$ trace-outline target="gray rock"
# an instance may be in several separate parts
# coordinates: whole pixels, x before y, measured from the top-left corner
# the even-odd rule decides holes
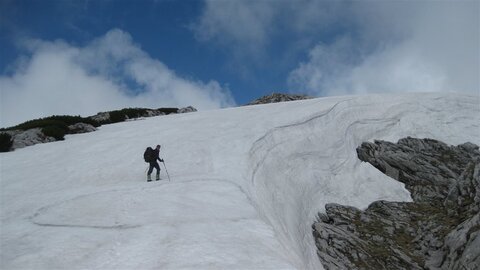
[[[110,113],[108,112],[100,112],[93,116],[90,116],[89,118],[99,123],[108,122],[110,118]]]
[[[405,184],[406,188],[411,192],[414,202],[394,202],[380,201],[372,203],[365,211],[336,204],[326,204],[326,214],[319,214],[319,218],[313,226],[313,233],[317,245],[319,258],[326,269],[477,269],[480,265],[480,216],[479,212],[480,198],[480,156],[479,147],[471,143],[467,143],[457,146],[449,146],[437,140],[406,138],[399,140],[397,144],[378,140],[373,143],[364,143],[356,150],[360,160],[368,162],[389,176]]]
[[[182,108],[181,107],[178,111],[178,113],[184,113],[197,112],[197,109],[193,108],[195,107],[189,106],[188,107]]]
[[[309,99],[313,98],[306,95],[290,94],[273,93],[270,95],[264,96],[251,102],[245,105],[254,105],[263,104],[274,103],[291,101]]]
[[[426,263],[426,267],[433,269],[478,269],[480,265],[480,258],[479,260],[480,252],[480,215],[478,212],[475,216],[469,218],[458,226],[447,235],[444,240],[444,244],[439,251],[432,254],[436,255],[428,259]]]
[[[76,124],[68,126],[69,130],[71,134],[75,134],[86,133],[96,131],[96,128],[93,126],[89,124],[83,123],[76,123]]]
[[[158,110],[147,110],[147,114],[142,117],[151,117],[165,115],[165,113]]]
[[[28,146],[34,145],[39,143],[43,143],[56,141],[55,138],[46,136],[42,133],[40,128],[33,128],[35,129],[30,129],[25,131],[19,130],[7,131],[6,133],[10,134],[12,136],[13,142],[11,150],[22,148]]]
[[[29,129],[24,131],[22,130],[11,130],[5,132],[12,136],[13,144],[12,143],[11,151],[33,145],[41,143],[53,142],[57,140],[55,138],[44,135],[40,128]],[[91,132],[96,130],[96,128],[89,124],[82,123],[78,123],[68,127],[71,134]]]

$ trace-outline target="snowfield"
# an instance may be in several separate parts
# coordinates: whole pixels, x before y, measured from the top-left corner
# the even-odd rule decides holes
[[[1,154],[1,213],[0,242],[1,248],[0,269],[323,269],[317,256],[311,226],[318,212],[324,212],[324,204],[333,202],[365,208],[374,200],[410,201],[410,196],[402,184],[387,177],[368,164],[357,159],[355,150],[362,142],[377,139],[394,141],[407,136],[436,139],[455,145],[469,141],[480,145],[480,101],[478,97],[443,94],[407,94],[336,97],[163,116],[103,126],[97,132],[68,136],[65,141],[43,144]],[[147,183],[145,174],[147,165],[143,160],[144,148],[162,144],[160,156],[164,159],[171,178],[169,183],[162,164],[162,181]]]

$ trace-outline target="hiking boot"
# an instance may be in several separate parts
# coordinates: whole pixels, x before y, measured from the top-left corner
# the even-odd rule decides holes
[[[151,176],[152,175],[147,175],[147,182],[148,182],[152,181]]]
[[[159,181],[160,179],[160,175],[158,173],[156,176],[156,181]]]

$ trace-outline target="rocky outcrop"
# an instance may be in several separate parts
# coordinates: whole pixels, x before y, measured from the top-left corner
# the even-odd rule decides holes
[[[19,130],[8,131],[4,132],[12,136],[13,143],[11,147],[11,151],[12,150],[41,143],[51,142],[56,141],[56,139],[52,137],[46,136],[43,134],[40,128],[33,128],[35,129],[30,129],[25,131]]]
[[[108,112],[100,112],[93,116],[90,116],[89,118],[99,123],[101,123],[108,122],[110,119],[110,113]]]
[[[309,99],[313,98],[306,95],[286,94],[277,93],[273,93],[270,95],[264,96],[251,102],[245,105],[254,105],[263,104],[274,103],[291,101]]]
[[[469,142],[456,146],[450,146],[436,140],[407,138],[399,140],[397,144],[378,140],[373,143],[363,143],[357,150],[358,157],[363,161],[368,162],[389,176],[403,183],[411,193],[414,202],[392,202],[382,201],[374,202],[364,211],[352,207],[335,204],[326,204],[326,214],[319,214],[318,220],[313,226],[313,232],[318,250],[319,257],[326,269],[478,269],[480,262],[480,154],[479,147]]]
[[[106,112],[101,112],[89,117],[91,119],[95,121],[100,124],[107,124],[126,121],[141,118],[158,116],[171,114],[184,113],[195,112],[198,110],[191,106],[183,108],[162,108],[156,109],[136,108],[132,108],[114,111]]]
[[[76,124],[68,126],[70,132],[68,133],[73,134],[78,134],[91,132],[96,131],[96,128],[93,126],[89,124],[81,123],[76,123]]]
[[[67,127],[66,125],[61,127],[62,133],[61,138],[57,138],[45,135],[43,128],[30,128],[25,130],[17,129],[6,130],[1,132],[10,135],[8,145],[0,145],[2,150],[0,151],[12,151],[16,149],[41,143],[52,142],[62,139],[64,134],[76,134],[96,131],[96,127],[90,124],[79,122]],[[97,124],[99,125],[130,120],[142,117],[149,117],[169,114],[197,112],[197,110],[191,106],[187,106],[189,107],[181,108],[139,109],[126,109],[118,111],[106,112],[102,112],[87,118],[87,120],[94,120],[93,124]]]
[[[54,137],[48,136],[43,133],[41,128],[33,128],[26,130],[10,130],[4,132],[11,136],[13,142],[10,150],[14,151],[13,150],[30,146],[37,144],[58,141]],[[75,134],[91,132],[95,131],[96,129],[95,127],[89,124],[83,123],[79,123],[72,125],[68,126],[68,134]]]
[[[178,112],[176,113],[188,113],[195,112],[198,110],[194,108],[195,107],[189,106],[187,107],[178,109]]]

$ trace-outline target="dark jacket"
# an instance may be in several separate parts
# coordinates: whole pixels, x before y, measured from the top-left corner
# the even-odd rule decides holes
[[[154,158],[152,162],[156,162],[158,159],[160,162],[164,162],[162,161],[164,160],[159,158],[159,153],[160,151],[159,150],[155,148],[154,150],[153,148],[153,156]]]

